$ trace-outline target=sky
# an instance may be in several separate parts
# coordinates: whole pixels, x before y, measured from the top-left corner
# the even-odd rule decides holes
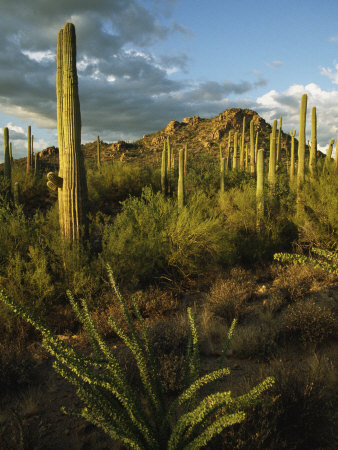
[[[188,116],[213,117],[231,107],[249,108],[257,112],[270,124],[276,118],[283,117],[283,131],[288,133],[295,128],[298,136],[300,103],[302,93],[308,93],[307,124],[307,139],[310,139],[311,109],[316,105],[318,148],[325,151],[331,139],[336,139],[338,132],[338,0],[295,0],[291,1],[251,0],[97,0],[53,0],[0,0],[0,163],[4,159],[3,140],[3,127],[8,126],[14,159],[27,155],[27,126],[31,125],[34,138],[34,151],[39,151],[51,145],[57,146],[55,77],[56,73],[56,46],[57,34],[67,21],[75,24],[77,43],[77,64],[82,122],[82,143],[94,141],[98,135],[105,143],[120,140],[133,141],[165,127],[170,120],[181,120]]]

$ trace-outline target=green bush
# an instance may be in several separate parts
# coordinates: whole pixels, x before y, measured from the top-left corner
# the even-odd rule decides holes
[[[185,277],[204,272],[208,270],[208,266],[215,266],[225,252],[228,256],[231,252],[227,237],[222,227],[221,220],[217,217],[210,201],[201,193],[195,194],[185,208],[178,212],[177,204],[174,200],[165,197],[160,193],[154,194],[150,187],[143,189],[141,198],[130,198],[123,202],[123,210],[116,218],[113,224],[108,224],[105,228],[103,235],[103,258],[110,262],[119,279],[128,280],[136,284],[140,280],[148,280],[157,276],[173,274]]]

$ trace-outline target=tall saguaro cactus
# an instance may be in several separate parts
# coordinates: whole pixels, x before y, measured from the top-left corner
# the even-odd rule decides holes
[[[27,159],[26,172],[27,174],[31,173],[32,169],[32,162],[31,145],[32,141],[31,140],[31,126],[28,126],[28,138],[27,145],[28,143],[27,154]]]
[[[10,159],[9,142],[9,132],[8,127],[4,127],[4,175],[10,183],[11,179],[11,163]]]
[[[252,119],[250,122],[250,173],[253,174],[255,173],[255,152],[254,133],[254,124]]]
[[[100,149],[101,151],[100,144],[100,139],[98,135],[97,138],[97,167],[99,171],[101,167],[101,154]]]
[[[161,190],[163,194],[166,194],[168,189],[167,169],[166,160],[166,151],[165,142],[164,144],[164,148],[162,152],[161,172]]]
[[[179,168],[178,185],[178,189],[177,193],[178,199],[178,208],[183,208],[184,204],[184,154],[184,150],[180,148],[179,153]]]
[[[278,164],[280,162],[281,154],[281,137],[282,121],[282,117],[280,117],[279,122],[278,136],[277,145],[277,154],[276,159]]]
[[[269,165],[268,180],[271,187],[273,190],[276,183],[276,138],[274,133],[272,132],[270,135],[270,146]]]
[[[221,193],[224,193],[225,187],[225,177],[224,179],[225,171],[225,158],[221,157],[220,166],[220,189]]]
[[[264,216],[264,149],[259,149],[257,155],[257,163],[256,167],[257,173],[256,196],[256,225],[257,231],[260,231],[262,224]]]
[[[297,184],[297,215],[300,216],[304,211],[304,202],[302,192],[302,188],[304,183],[305,177],[305,137],[306,121],[307,99],[307,94],[303,94],[301,101],[300,116],[299,138],[298,147],[298,161]]]
[[[311,145],[310,149],[309,168],[312,179],[315,175],[316,171],[316,165],[317,143],[317,122],[316,111],[316,107],[312,107],[311,126]]]
[[[236,131],[234,135],[234,143],[233,160],[233,170],[236,170],[238,167],[237,161],[238,141],[238,132]]]
[[[293,182],[294,178],[295,159],[295,138],[296,130],[292,130],[294,131],[290,132],[291,140],[291,147],[290,166],[290,182]]]
[[[243,170],[244,170],[245,160],[244,160],[245,142],[245,115],[243,118],[242,135],[241,140],[240,157],[240,169]]]
[[[80,105],[78,91],[78,82],[76,66],[76,38],[74,25],[67,22],[63,29],[59,31],[57,43],[57,71],[56,82],[57,104],[57,118],[59,149],[59,173],[57,178],[53,173],[48,173],[49,186],[54,185],[58,190],[59,218],[61,233],[67,243],[76,243],[87,235],[88,226],[86,212],[88,195],[86,177],[83,156],[81,149],[81,122]]]

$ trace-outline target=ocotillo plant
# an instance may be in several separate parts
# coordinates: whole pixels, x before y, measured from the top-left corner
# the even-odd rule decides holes
[[[331,139],[329,145],[328,150],[327,150],[325,159],[322,173],[324,174],[327,169],[329,169],[331,161],[331,158],[333,149],[334,139]]]
[[[179,209],[183,208],[184,204],[185,197],[184,188],[184,150],[180,148],[179,153],[179,166],[178,187],[177,195],[178,199],[178,207]]]
[[[234,135],[234,143],[233,160],[233,170],[236,170],[238,167],[237,161],[238,143],[238,132],[236,131]]]
[[[166,153],[165,142],[164,144],[164,148],[162,152],[161,172],[161,190],[164,195],[167,193],[168,189],[167,169],[166,160]]]
[[[221,193],[224,193],[225,183],[224,177],[225,173],[225,158],[221,157],[220,170],[220,189]]]
[[[27,159],[26,172],[27,174],[31,173],[32,168],[31,151],[31,126],[28,126],[28,139],[27,144],[28,142],[27,155]]]
[[[303,185],[305,178],[305,135],[306,121],[307,99],[307,94],[303,94],[301,101],[300,116],[299,138],[298,147],[298,161],[297,184],[297,215],[299,216],[303,213],[304,209],[304,204],[302,192]]]
[[[55,181],[58,189],[59,218],[61,233],[67,243],[75,243],[87,235],[88,225],[86,213],[88,193],[83,156],[81,149],[81,119],[78,89],[78,80],[76,66],[76,39],[74,24],[68,23],[59,31],[57,43],[57,115],[59,150],[59,173],[58,177],[48,175],[49,185]]]
[[[281,162],[280,161],[281,151],[281,137],[282,121],[282,117],[280,117],[279,122],[278,138],[277,141],[277,163]]]
[[[101,167],[101,163],[100,146],[100,139],[98,135],[97,138],[97,167],[99,171]]]
[[[311,145],[310,149],[309,168],[312,179],[315,176],[316,172],[316,165],[317,143],[317,124],[316,111],[316,107],[312,107],[311,124]]]
[[[76,386],[76,393],[85,406],[78,411],[61,408],[62,413],[79,416],[101,428],[113,439],[117,440],[127,448],[137,450],[164,449],[175,450],[184,449],[197,450],[206,446],[211,439],[219,434],[227,427],[243,421],[246,417],[245,410],[253,406],[262,393],[273,386],[275,379],[268,377],[244,395],[233,398],[231,392],[218,392],[201,396],[202,389],[230,374],[230,370],[224,367],[222,363],[236,324],[235,319],[229,330],[218,365],[219,369],[201,376],[200,371],[199,341],[196,323],[196,317],[188,307],[189,335],[183,374],[183,389],[179,391],[178,396],[167,405],[164,394],[164,389],[159,372],[159,361],[150,342],[148,331],[135,299],[131,296],[133,311],[129,310],[126,303],[117,286],[109,265],[109,279],[121,306],[122,313],[127,324],[127,331],[121,328],[111,316],[108,323],[129,349],[136,362],[142,385],[142,397],[135,394],[116,355],[102,337],[90,313],[86,299],[77,301],[69,290],[67,295],[78,320],[82,323],[93,348],[93,356],[88,357],[61,340],[39,319],[0,290],[0,300],[22,319],[32,324],[43,336],[42,345],[55,359],[53,367],[61,376]],[[136,328],[131,312],[135,314],[140,324],[140,330]]]
[[[242,135],[241,140],[240,157],[240,169],[243,170],[244,170],[244,166],[245,162],[244,158],[245,144],[245,115],[243,118]]]
[[[291,147],[290,166],[290,182],[293,182],[294,178],[295,160],[295,138],[296,130],[293,130],[293,132],[290,132],[291,140]]]
[[[253,174],[255,173],[255,153],[254,134],[254,124],[252,119],[250,122],[250,173]]]
[[[257,231],[260,231],[262,224],[264,216],[264,149],[259,149],[257,156],[257,163],[256,168],[257,174],[256,197],[256,223]]]

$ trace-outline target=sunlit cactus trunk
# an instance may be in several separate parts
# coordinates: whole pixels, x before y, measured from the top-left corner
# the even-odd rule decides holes
[[[97,167],[99,171],[101,167],[101,156],[100,139],[98,135],[97,137]]]
[[[325,159],[322,173],[325,174],[326,170],[328,170],[330,166],[332,154],[333,149],[334,139],[331,139],[329,145],[328,150],[327,150]]]
[[[277,163],[279,163],[281,158],[281,137],[282,121],[282,117],[280,117],[279,122],[278,136],[277,143],[277,153],[276,157]]]
[[[32,172],[35,166],[34,159],[34,135],[32,135],[31,138],[31,164]]]
[[[187,174],[187,159],[188,153],[187,144],[185,144],[184,153],[184,176],[188,175]]]
[[[294,180],[295,159],[295,138],[296,130],[293,130],[293,132],[290,132],[291,140],[291,146],[290,165],[290,182],[292,183]]]
[[[161,190],[163,194],[167,194],[168,186],[167,174],[166,155],[166,150],[165,145],[164,143],[164,148],[162,152],[161,174]]]
[[[238,168],[237,161],[237,156],[238,136],[238,132],[235,132],[234,137],[234,143],[233,160],[233,170],[236,170]]]
[[[257,231],[260,231],[261,229],[264,216],[264,150],[260,149],[257,154],[257,159],[256,170],[257,174],[256,195],[256,225]]]
[[[78,242],[87,236],[88,227],[86,213],[88,195],[83,156],[81,149],[81,124],[80,105],[78,91],[78,82],[76,66],[76,43],[75,28],[73,24],[67,23],[58,35],[57,48],[57,74],[56,79],[58,139],[59,143],[59,172],[58,177],[48,174],[49,188],[53,182],[58,190],[59,220],[61,233],[65,240],[70,244]]]
[[[269,164],[268,181],[271,188],[273,190],[275,186],[276,182],[276,139],[274,134],[273,131],[270,135],[270,147]]]
[[[317,143],[317,124],[316,111],[316,107],[312,107],[311,126],[311,146],[310,150],[309,167],[311,178],[314,178],[316,174],[316,165]]]
[[[258,145],[259,132],[258,130],[256,134],[255,145],[255,164],[257,161]]]
[[[14,162],[12,150],[12,142],[10,142],[10,151],[9,149],[10,156],[10,160],[12,166]]]
[[[230,152],[231,146],[231,131],[229,131],[228,138],[228,144],[226,158],[227,158],[226,165],[227,169],[229,169],[229,166],[231,151]]]
[[[245,146],[245,115],[243,118],[242,135],[241,139],[240,158],[240,169],[243,170],[244,170],[245,160],[244,156]]]
[[[225,187],[225,178],[224,180],[225,172],[225,160],[226,158],[221,157],[220,168],[220,189],[221,193],[224,193]]]
[[[338,136],[337,134],[336,142],[336,146],[335,161],[335,167],[337,171],[338,169]]]
[[[304,210],[304,201],[302,193],[302,190],[305,178],[305,137],[306,121],[307,99],[307,94],[303,94],[301,101],[300,116],[299,138],[298,147],[298,161],[297,184],[297,215],[299,216],[303,214]]]
[[[178,207],[179,209],[183,208],[184,204],[184,196],[185,198],[184,191],[184,150],[180,148],[179,153],[179,167],[178,188],[177,194],[178,200]]]
[[[250,173],[253,174],[255,173],[255,152],[254,133],[254,124],[252,119],[250,122]]]
[[[28,126],[28,138],[27,142],[28,146],[27,149],[27,157],[26,172],[27,174],[31,173],[32,169],[31,149],[31,126]]]

